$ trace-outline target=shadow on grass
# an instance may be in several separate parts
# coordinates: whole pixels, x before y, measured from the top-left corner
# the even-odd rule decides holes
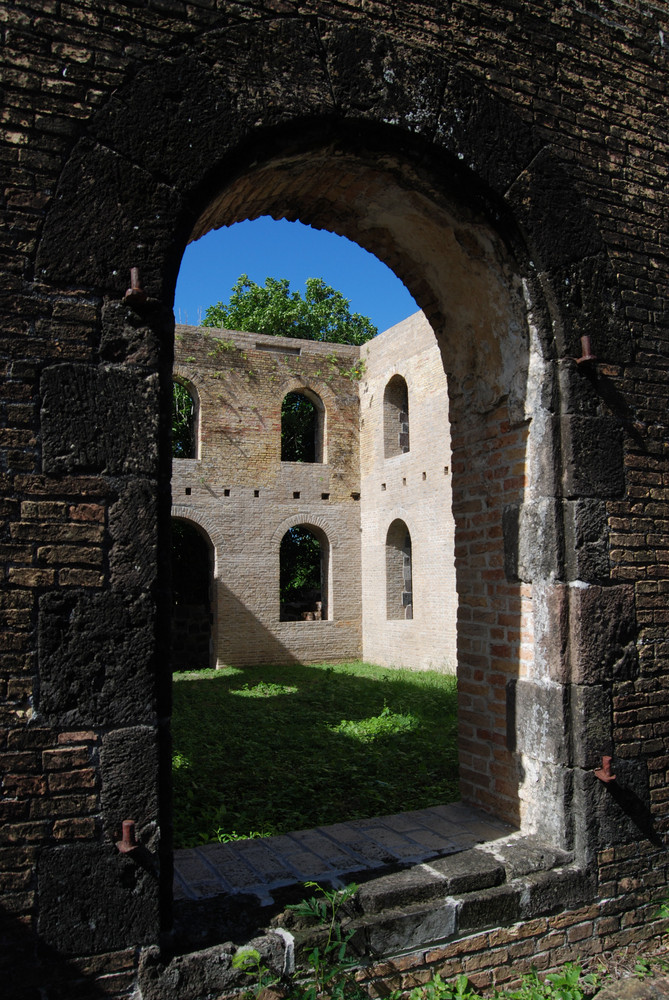
[[[289,665],[230,669],[175,675],[172,725],[175,847],[190,847],[212,840],[284,833],[342,821],[404,811],[453,801],[458,798],[456,678],[431,672],[398,671],[355,663],[334,665]]]

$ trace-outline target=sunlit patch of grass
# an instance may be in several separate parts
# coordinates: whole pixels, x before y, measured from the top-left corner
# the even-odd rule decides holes
[[[298,687],[269,683],[262,682],[253,686],[246,684],[240,689],[229,692],[233,695],[244,697],[267,698],[280,695],[297,693]]]
[[[343,734],[361,742],[370,742],[377,738],[414,730],[420,725],[420,720],[413,715],[394,713],[385,705],[383,711],[378,715],[364,720],[344,720],[337,725],[329,727],[332,732]]]
[[[178,848],[208,841],[288,832],[341,821],[414,809],[455,800],[458,796],[456,681],[453,676],[430,671],[393,670],[358,662],[338,664],[272,666],[175,674],[173,690],[173,753],[174,817]]]

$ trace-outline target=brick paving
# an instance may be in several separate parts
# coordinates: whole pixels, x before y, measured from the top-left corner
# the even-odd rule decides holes
[[[341,884],[349,876],[390,866],[416,864],[469,849],[480,843],[508,836],[513,828],[487,815],[457,803],[394,815],[347,822],[267,838],[206,845],[202,847],[175,851],[174,899],[198,900],[224,894],[251,893],[264,902],[271,901],[272,890],[307,881]]]

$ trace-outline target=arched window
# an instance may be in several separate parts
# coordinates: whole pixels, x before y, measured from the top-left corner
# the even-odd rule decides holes
[[[388,458],[409,452],[409,407],[407,383],[401,375],[394,375],[387,384],[384,393],[384,456]]]
[[[213,548],[208,538],[190,521],[172,519],[172,593],[173,605],[171,645],[173,670],[183,670],[208,668],[211,664],[212,655],[211,598],[213,571]]]
[[[174,380],[173,384],[172,407],[172,454],[174,458],[192,459],[197,457],[197,432],[198,410],[196,393],[181,382]]]
[[[389,527],[386,540],[386,618],[392,620],[413,619],[412,568],[412,550],[410,533],[404,521],[397,519]]]
[[[281,410],[281,461],[313,463],[323,461],[324,409],[322,402],[316,394],[309,391],[294,391],[288,393],[283,400]]]
[[[318,529],[298,524],[288,530],[281,541],[280,552],[280,598],[281,608],[280,617],[282,621],[323,620],[329,618],[328,595],[329,559],[329,543],[324,533]]]

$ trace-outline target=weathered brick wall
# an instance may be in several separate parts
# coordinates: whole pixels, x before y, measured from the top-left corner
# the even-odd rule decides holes
[[[82,977],[86,994],[127,995],[135,986],[137,949],[157,942],[170,926],[168,738],[166,539],[170,512],[168,424],[173,335],[170,308],[181,252],[191,233],[265,212],[328,227],[356,239],[395,268],[429,318],[451,375],[448,347],[464,353],[451,384],[456,524],[458,503],[481,503],[496,566],[459,566],[460,604],[480,619],[459,626],[459,664],[483,693],[495,659],[512,668],[493,687],[500,710],[494,729],[474,734],[475,761],[465,779],[496,806],[492,775],[525,825],[541,825],[536,803],[560,802],[554,834],[598,880],[591,905],[447,945],[464,968],[501,981],[522,967],[514,935],[549,967],[575,951],[647,940],[653,935],[654,899],[666,884],[667,776],[667,367],[666,6],[599,0],[561,5],[542,0],[502,8],[495,0],[463,0],[457,4],[322,2],[119,4],[20,0],[3,17],[2,246],[2,378],[3,642],[0,655],[4,731],[3,778],[2,907],[9,917],[4,979],[16,996],[58,995]],[[504,406],[525,396],[517,379],[537,365],[538,409],[523,440],[522,421],[508,420],[508,432],[524,450],[527,481],[488,499],[484,440],[507,430]],[[487,329],[465,305],[482,294],[476,261],[493,259],[509,296],[506,340],[495,321]],[[65,551],[70,508],[90,504],[103,511],[103,535],[75,541],[88,553]],[[132,814],[139,824],[145,868],[114,852],[119,822]],[[458,451],[466,446],[479,454],[479,476],[468,499],[455,483]],[[84,746],[88,759],[74,758],[50,786],[44,752]],[[130,266],[138,266],[151,300],[134,310],[122,303]],[[461,422],[475,377],[490,395],[473,431]],[[617,787],[599,784],[591,771],[605,749],[614,753]],[[531,659],[524,661],[520,633],[530,586],[534,610]],[[583,334],[591,334],[599,365],[575,367]],[[492,628],[501,629],[499,652],[466,648]],[[473,542],[455,530],[457,560]],[[486,571],[494,591],[476,594]],[[418,965],[441,956],[425,949]]]
[[[199,398],[200,449],[198,459],[174,459],[172,481],[173,515],[199,523],[215,548],[214,595],[214,654],[216,666],[301,661],[341,660],[361,654],[359,413],[357,380],[352,372],[359,358],[359,348],[250,334],[179,326],[176,333],[175,373],[194,387]],[[279,581],[279,545],[288,527],[299,524],[320,528],[328,538],[330,582],[328,621],[280,622]],[[286,393],[306,388],[319,396],[325,408],[325,462],[303,463],[281,462],[281,405]]]
[[[363,655],[369,661],[386,665],[455,671],[457,602],[454,559],[454,525],[451,507],[451,456],[447,381],[434,333],[419,312],[366,344],[362,352],[366,367],[361,384],[361,431]],[[388,620],[386,604],[386,535],[395,518],[404,521],[410,531],[412,548],[413,617],[410,621]],[[384,392],[389,381],[397,373],[407,382],[409,405],[409,451],[386,459],[384,444]]]
[[[455,670],[456,599],[451,505],[447,383],[434,334],[420,313],[364,346],[364,378],[358,379],[359,348],[178,326],[176,330],[174,371],[198,400],[198,458],[174,459],[172,481],[173,515],[199,525],[214,548],[213,665],[251,665],[270,662],[333,660],[363,655],[385,665]],[[280,622],[279,617],[279,543],[289,524],[313,525],[325,532],[331,547],[328,622]],[[325,405],[325,463],[281,462],[281,402],[287,393],[303,387],[316,393]],[[414,607],[413,622],[387,623],[385,534],[395,516],[407,519],[412,528]],[[409,454],[387,464],[383,452],[383,395],[386,382],[399,369],[409,380],[411,405],[411,446]]]

